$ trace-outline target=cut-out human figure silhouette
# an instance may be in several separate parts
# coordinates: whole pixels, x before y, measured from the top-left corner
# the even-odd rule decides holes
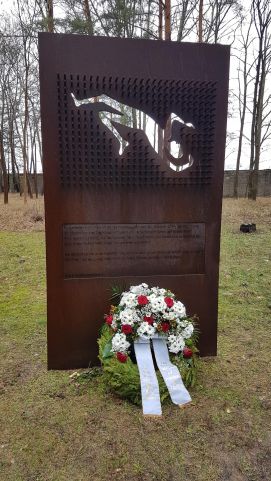
[[[118,143],[118,149],[121,156],[125,153],[125,148],[122,150],[122,144],[130,145],[131,141],[131,129],[134,134],[138,133],[138,138],[145,137],[145,142],[149,143],[149,148],[154,150],[158,155],[158,151],[150,142],[148,137],[142,129],[132,128],[112,119],[112,115],[123,116],[123,112],[111,106],[112,100],[109,96],[105,95],[78,100],[73,93],[71,93],[74,103],[77,108],[86,108],[96,113],[107,128],[109,128],[114,135]],[[178,116],[173,114],[168,117],[171,118],[171,129],[169,142],[175,142],[178,147],[178,154],[176,158],[165,145],[163,151],[163,156],[169,168],[176,173],[180,173],[186,170],[192,166],[194,162],[194,157],[191,152],[191,146],[189,142],[184,142],[185,134],[188,134],[188,137],[195,132],[195,126],[191,123],[186,123]],[[119,142],[119,138],[121,138],[123,142]]]

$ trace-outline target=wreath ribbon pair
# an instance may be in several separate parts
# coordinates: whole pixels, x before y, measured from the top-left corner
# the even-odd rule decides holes
[[[102,362],[107,383],[110,390],[133,401],[137,405],[142,399],[143,414],[161,415],[161,401],[170,396],[174,404],[182,405],[192,400],[185,386],[193,385],[195,380],[196,362],[196,335],[194,319],[187,316],[185,307],[182,302],[178,301],[170,290],[154,287],[150,287],[146,284],[141,284],[137,286],[131,286],[129,290],[118,294],[118,304],[111,307],[109,314],[105,315],[105,324],[99,342],[99,354]],[[156,373],[154,361],[158,368]]]
[[[144,415],[162,415],[159,386],[153,361],[150,343],[150,339],[139,338],[134,341],[135,354],[140,377],[142,404]],[[163,378],[169,392],[172,402],[178,405],[182,405],[191,401],[191,398],[183,383],[180,373],[176,365],[171,363],[165,337],[156,335],[151,338],[155,358],[158,368]]]

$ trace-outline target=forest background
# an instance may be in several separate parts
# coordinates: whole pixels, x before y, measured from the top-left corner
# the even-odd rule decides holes
[[[271,131],[271,91],[269,87],[271,74],[271,8],[269,0],[149,0],[54,0],[7,0],[1,2],[0,27],[0,171],[4,194],[4,202],[7,203],[11,178],[14,190],[22,194],[26,203],[27,196],[38,195],[37,174],[43,167],[40,126],[38,52],[38,32],[42,31],[115,37],[172,40],[179,42],[195,42],[231,44],[231,60],[227,139],[225,168],[235,170],[234,196],[238,198],[239,169],[249,169],[247,197],[256,200],[258,191],[258,171],[271,167],[270,149]],[[148,127],[144,112],[136,114],[140,117],[131,120],[146,131]],[[163,142],[162,132],[154,131],[152,135],[153,142]],[[35,180],[31,184],[30,177]]]

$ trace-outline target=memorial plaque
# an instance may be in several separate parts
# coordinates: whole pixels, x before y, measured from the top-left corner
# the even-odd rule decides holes
[[[228,86],[229,50],[227,46],[41,33],[39,39],[40,61],[41,100],[46,227],[48,324],[48,367],[59,369],[82,367],[97,363],[97,335],[105,313],[109,306],[111,285],[129,285],[145,282],[151,285],[169,288],[184,302],[190,315],[197,314],[200,319],[200,355],[216,355],[219,248]],[[157,141],[161,131],[166,139],[163,146]]]
[[[204,273],[204,262],[205,224],[177,224],[162,223],[158,224],[80,224],[63,226],[64,278],[107,277],[140,275],[168,275],[197,274]]]

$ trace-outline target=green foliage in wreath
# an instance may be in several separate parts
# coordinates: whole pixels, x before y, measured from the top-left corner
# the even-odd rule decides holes
[[[111,350],[111,346],[112,332],[108,326],[104,325],[101,329],[101,333],[98,340],[99,350],[99,358],[102,364],[103,372],[103,380],[108,390],[122,398],[126,399],[137,405],[141,405],[141,397],[140,378],[137,365],[128,357],[126,363],[120,363],[113,354]],[[193,350],[193,356],[187,359],[177,355],[170,354],[170,359],[179,369],[186,387],[193,387],[196,380],[197,362],[197,348],[195,347],[196,335],[185,343]],[[159,384],[161,403],[165,402],[169,397],[169,393],[167,388],[159,371],[157,371],[157,376]]]

